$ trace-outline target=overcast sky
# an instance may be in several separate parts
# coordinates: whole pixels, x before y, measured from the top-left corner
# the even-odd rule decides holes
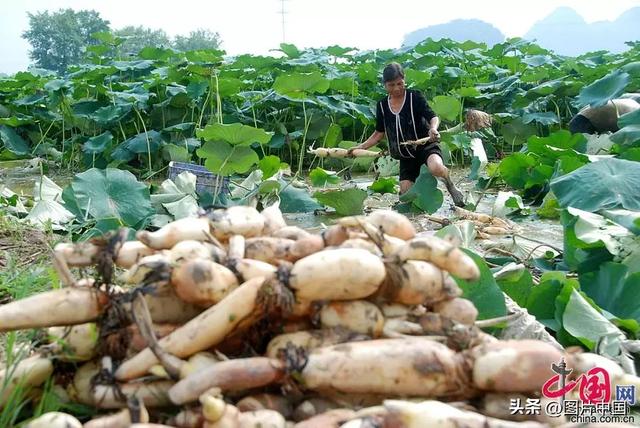
[[[406,33],[430,25],[444,23],[454,19],[481,19],[494,25],[508,37],[523,36],[533,24],[561,6],[571,6],[589,22],[614,19],[627,9],[640,5],[640,0],[530,0],[525,2],[501,0],[464,0],[446,1],[412,0],[285,0],[285,41],[301,47],[322,47],[336,44],[364,49],[389,48],[399,47]],[[224,48],[229,54],[248,53],[264,54],[282,43],[282,0],[182,0],[178,1],[122,0],[0,0],[0,72],[10,73],[25,69],[29,63],[28,53],[29,45],[20,35],[29,27],[27,13],[61,8],[94,9],[115,28],[132,25],[164,29],[170,36],[187,33],[195,28],[206,28],[220,33]]]

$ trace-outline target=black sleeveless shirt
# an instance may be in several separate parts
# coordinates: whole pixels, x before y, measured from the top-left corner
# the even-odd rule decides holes
[[[405,98],[401,110],[395,114],[390,107],[389,97],[386,97],[377,103],[376,115],[376,130],[385,133],[388,141],[390,154],[393,158],[400,159],[414,158],[420,152],[427,148],[429,144],[416,147],[398,145],[402,142],[415,140],[428,137],[429,123],[436,115],[427,103],[425,98],[419,91],[411,90],[405,90]]]

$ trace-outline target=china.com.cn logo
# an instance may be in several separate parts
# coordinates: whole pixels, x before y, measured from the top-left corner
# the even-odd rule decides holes
[[[561,399],[556,404],[557,411],[548,413],[555,413],[559,411],[575,420],[599,414],[601,419],[596,422],[608,422],[605,418],[627,416],[629,412],[629,407],[634,405],[636,401],[635,385],[616,385],[615,392],[615,400],[611,400],[612,391],[610,373],[602,367],[594,367],[579,376],[574,380],[567,381],[574,369],[567,368],[564,358],[557,364],[552,364],[551,369],[555,374],[545,382],[542,388],[542,396],[551,399]],[[565,396],[577,387],[579,400],[567,400]]]
[[[634,423],[634,417],[630,414],[630,407],[636,404],[636,391],[634,385],[615,385],[615,399],[612,399],[612,389],[610,373],[602,367],[594,367],[577,377],[570,377],[574,369],[568,368],[563,358],[558,364],[552,364],[551,369],[555,374],[545,382],[542,388],[542,395],[549,400],[544,408],[546,414],[551,417],[566,416],[572,423]],[[542,410],[541,399],[527,398],[526,405],[522,405],[520,399],[511,399],[510,408],[511,414],[540,415]],[[578,399],[567,399],[567,394],[577,389]]]

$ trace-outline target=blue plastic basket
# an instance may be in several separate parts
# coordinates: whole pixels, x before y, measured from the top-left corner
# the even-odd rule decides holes
[[[202,193],[207,192],[213,194],[230,194],[229,183],[229,178],[216,175],[207,170],[205,167],[200,165],[187,163],[170,161],[169,166],[168,178],[173,179],[181,173],[187,171],[195,175],[196,177],[196,188],[197,192]]]

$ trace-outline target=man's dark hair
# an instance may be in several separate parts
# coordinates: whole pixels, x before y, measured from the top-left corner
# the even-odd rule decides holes
[[[386,83],[395,80],[399,78],[404,78],[405,76],[402,66],[398,62],[393,62],[384,67],[383,74],[383,83]]]

